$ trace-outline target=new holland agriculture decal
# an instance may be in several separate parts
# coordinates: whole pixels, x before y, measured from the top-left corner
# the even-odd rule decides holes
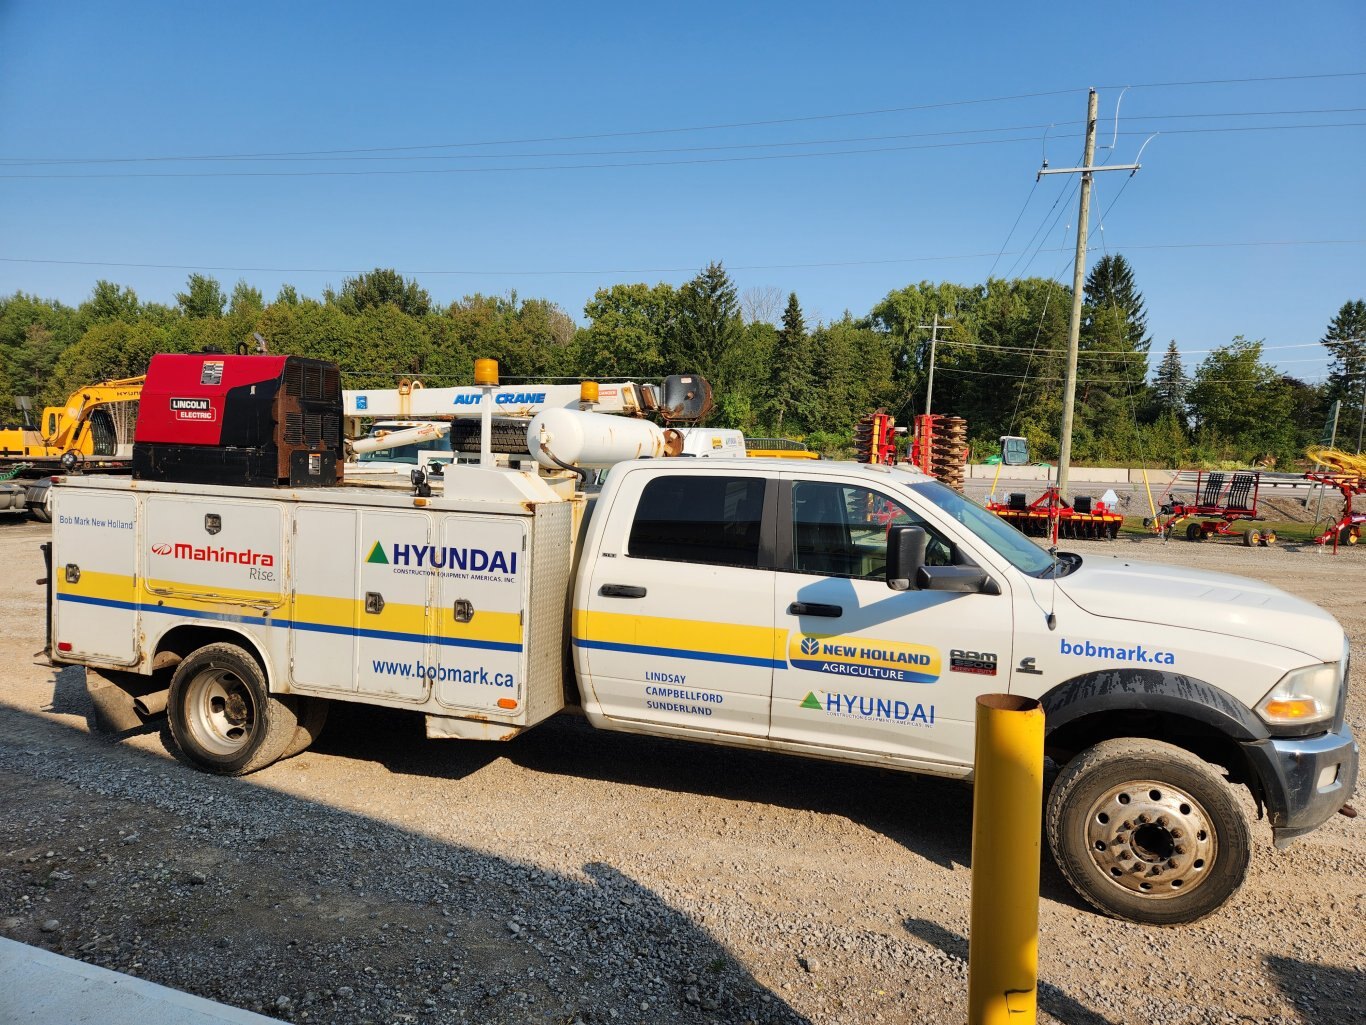
[[[788,661],[794,668],[851,678],[924,684],[937,682],[941,673],[941,662],[938,650],[929,646],[899,642],[794,633],[789,640]]]
[[[934,683],[940,678],[941,662],[939,651],[929,646],[898,642],[840,637],[793,634],[788,643],[788,661],[793,668],[854,679],[920,684]],[[932,727],[935,721],[935,705],[888,696],[878,697],[812,689],[799,704],[802,709],[822,712],[829,717],[901,726]]]

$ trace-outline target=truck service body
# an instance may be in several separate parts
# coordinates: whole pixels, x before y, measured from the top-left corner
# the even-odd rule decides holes
[[[1048,719],[1050,754],[1065,766],[1049,801],[1049,836],[1065,874],[1086,898],[1110,913],[1157,924],[1190,921],[1214,911],[1240,885],[1249,859],[1247,827],[1224,779],[1248,785],[1281,843],[1317,827],[1349,798],[1357,775],[1357,746],[1344,723],[1348,651],[1341,626],[1320,608],[1253,580],[1105,557],[1050,556],[1004,522],[915,470],[851,463],[651,458],[617,464],[595,501],[576,491],[572,475],[452,465],[438,494],[375,487],[259,488],[76,477],[54,488],[50,657],[117,678],[156,676],[167,689],[172,732],[190,760],[214,772],[248,772],[307,745],[306,723],[332,699],[383,705],[424,713],[429,736],[501,741],[576,705],[596,728],[748,747],[963,778],[972,772],[976,698],[1003,691],[1042,699]]]

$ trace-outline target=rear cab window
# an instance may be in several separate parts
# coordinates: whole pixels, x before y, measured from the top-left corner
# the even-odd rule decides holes
[[[629,557],[758,569],[764,563],[762,536],[767,481],[762,477],[706,475],[691,473],[655,477],[646,483],[636,507],[626,550]]]

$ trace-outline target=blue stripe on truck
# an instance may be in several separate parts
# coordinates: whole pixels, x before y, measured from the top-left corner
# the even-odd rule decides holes
[[[378,630],[309,622],[281,618],[212,612],[164,605],[150,605],[78,595],[59,593],[55,597],[60,601],[126,610],[235,623],[296,629],[303,631],[419,643],[433,642],[443,646],[517,652],[522,650],[522,644]]]

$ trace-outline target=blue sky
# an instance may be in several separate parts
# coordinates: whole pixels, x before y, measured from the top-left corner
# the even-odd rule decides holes
[[[205,268],[229,288],[241,277],[272,298],[283,281],[312,296],[355,272],[388,265],[418,278],[441,303],[475,291],[549,297],[579,321],[594,289],[622,281],[684,281],[710,259],[724,260],[740,287],[797,291],[810,321],[866,312],[890,290],[918,280],[980,282],[990,272],[1070,277],[1076,206],[1071,176],[1034,177],[1044,154],[1055,168],[1078,163],[1087,86],[1100,86],[1102,158],[1126,164],[1153,131],[1139,175],[1097,174],[1091,257],[1124,251],[1146,298],[1155,350],[1174,337],[1192,364],[1239,333],[1267,341],[1267,356],[1289,373],[1317,380],[1326,360],[1316,342],[1343,301],[1366,296],[1366,76],[1297,78],[1366,71],[1366,4],[1344,2],[1108,5],[744,4],[733,5],[372,3],[64,3],[0,0],[0,294],[18,290],[78,303],[101,276],[133,287],[142,299],[170,302],[192,268]],[[1200,86],[1157,83],[1260,78]],[[149,160],[212,154],[233,160]]]

